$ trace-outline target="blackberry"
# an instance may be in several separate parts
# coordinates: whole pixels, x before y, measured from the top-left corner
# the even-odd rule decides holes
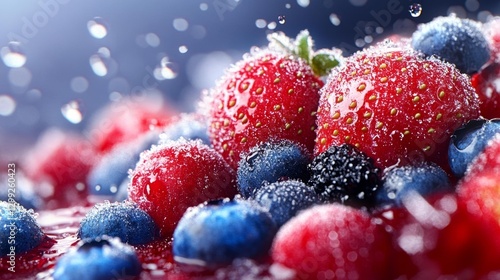
[[[375,194],[381,185],[380,170],[374,166],[373,160],[353,146],[346,144],[339,146],[332,146],[327,150],[314,158],[312,163],[307,166],[311,176],[309,180],[308,185],[312,187],[324,202],[337,202],[351,206],[360,208],[365,207],[369,209],[375,206]]]

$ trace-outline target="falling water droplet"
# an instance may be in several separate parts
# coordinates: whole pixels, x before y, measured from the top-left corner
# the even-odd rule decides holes
[[[12,114],[15,110],[16,106],[16,103],[14,99],[8,95],[0,95],[0,115],[3,116],[8,116]]]
[[[94,38],[101,39],[107,36],[107,28],[105,23],[103,19],[99,17],[95,17],[95,18],[87,22],[87,27],[90,33]]]
[[[278,15],[278,22],[281,24],[285,24],[286,20],[286,19],[284,15],[280,15],[279,17]]]
[[[95,54],[97,55],[92,55],[89,60],[90,65],[93,71],[97,76],[101,76],[102,77],[107,75],[108,71],[107,65],[106,65],[105,61],[105,57],[101,54]]]
[[[83,119],[83,115],[80,109],[80,105],[78,101],[74,100],[66,104],[61,107],[61,112],[64,117],[70,122],[74,124],[76,124],[80,123]]]
[[[175,68],[176,66],[175,64],[169,61],[168,57],[164,56],[161,60],[160,64],[154,71],[154,75],[157,80],[173,79],[177,77],[178,74]]]
[[[22,67],[25,64],[27,59],[26,56],[22,50],[20,43],[15,41],[10,41],[8,45],[1,48],[0,53],[2,59],[4,63],[7,67],[16,68]]]
[[[409,6],[409,11],[412,17],[418,17],[420,16],[422,12],[422,8],[421,4],[417,3],[414,3]]]

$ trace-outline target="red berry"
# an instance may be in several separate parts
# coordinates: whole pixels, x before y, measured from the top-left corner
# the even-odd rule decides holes
[[[435,59],[424,59],[416,52],[400,46],[390,46],[386,44],[381,44],[357,53],[348,59],[343,67],[335,69],[326,84],[322,89],[317,121],[318,125],[315,154],[323,152],[331,145],[339,146],[349,142],[374,159],[378,167],[385,168],[395,164],[411,163],[424,160],[433,161],[448,171],[447,149],[450,137],[454,130],[464,123],[479,116],[478,98],[467,77],[463,75],[453,66]]]
[[[235,172],[222,158],[219,154],[199,141],[180,140],[168,142],[163,145],[155,146],[142,154],[141,158],[131,176],[131,180],[129,188],[129,198],[138,204],[140,208],[150,214],[159,227],[162,236],[171,236],[177,223],[188,207],[195,206],[205,201],[214,199],[234,196],[237,192],[235,185]]]
[[[437,279],[445,275],[453,278],[464,279],[480,279],[492,271],[498,270],[500,266],[497,261],[500,255],[499,247],[500,243],[497,237],[500,232],[500,226],[494,223],[492,219],[470,212],[464,201],[452,194],[440,194],[427,199],[416,194],[403,202],[404,207],[385,210],[378,215],[391,230],[393,235],[394,254],[392,279]]]
[[[173,115],[172,109],[168,107],[160,101],[137,99],[125,99],[118,102],[110,104],[101,111],[95,118],[89,129],[89,136],[98,151],[102,153],[106,153],[117,144],[124,142],[128,142],[135,139],[140,135],[148,131],[162,128],[170,122]]]
[[[62,131],[53,129],[45,132],[39,139],[35,147],[27,153],[22,165],[25,171],[27,176],[41,186],[35,191],[46,201],[45,208],[54,208],[65,207],[83,201],[86,195],[86,189],[85,184],[87,175],[91,168],[98,158],[92,144],[80,135],[67,133]]]
[[[211,92],[209,103],[210,111],[209,136],[214,147],[228,162],[235,169],[240,159],[240,154],[262,142],[267,142],[272,139],[278,140],[287,139],[303,144],[312,152],[314,144],[315,115],[319,98],[318,91],[323,84],[321,80],[315,76],[309,65],[302,59],[283,53],[262,50],[253,52],[247,56],[228,71],[226,75]]]
[[[480,106],[481,116],[488,119],[496,118],[500,118],[500,52],[499,57],[489,62],[477,73],[472,76],[471,80],[472,84],[476,91],[479,97],[480,102]]]
[[[278,263],[294,270],[296,274],[296,279],[387,279],[390,266],[389,260],[391,252],[389,234],[382,228],[374,223],[368,214],[360,210],[337,204],[328,204],[314,207],[304,211],[284,225],[277,234],[272,249],[272,257],[275,263]]]

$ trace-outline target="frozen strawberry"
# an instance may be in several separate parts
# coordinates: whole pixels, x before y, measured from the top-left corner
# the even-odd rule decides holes
[[[471,210],[485,216],[493,216],[500,226],[500,208],[497,206],[500,205],[500,137],[495,137],[488,145],[472,162],[462,181],[458,183],[457,190],[458,194],[465,201]]]
[[[461,199],[452,194],[440,194],[425,198],[414,192],[413,194],[405,197],[401,208],[387,209],[377,214],[393,235],[394,250],[393,267],[391,279],[435,279],[445,276],[458,279],[482,279],[492,271],[500,269],[500,265],[497,261],[500,255],[499,247],[500,243],[497,237],[500,232],[500,226],[490,217],[482,217],[470,211],[469,206]]]
[[[45,200],[45,208],[51,208],[66,207],[70,205],[81,204],[86,196],[86,188],[85,186],[86,178],[91,168],[98,158],[92,144],[86,139],[80,135],[64,132],[56,129],[52,129],[45,132],[39,139],[34,147],[28,151],[23,161],[22,166],[25,170],[27,176],[35,182],[38,186],[35,190],[39,196]]]
[[[479,97],[480,103],[481,116],[488,119],[496,118],[500,118],[500,56],[495,59],[489,62],[477,73],[471,77],[471,82],[477,93]]]
[[[491,56],[493,60],[496,58],[500,58],[500,16],[499,18],[498,16],[493,18],[487,22],[483,25],[483,30],[486,37],[488,41],[491,51]]]
[[[275,263],[282,265],[295,271],[295,279],[388,279],[391,250],[389,234],[381,227],[373,222],[369,215],[361,210],[338,204],[328,204],[311,208],[294,217],[279,230],[272,248],[272,257]]]
[[[129,188],[129,198],[149,214],[160,228],[160,234],[165,237],[171,236],[177,223],[188,207],[194,206],[208,200],[227,197],[233,197],[237,192],[235,185],[235,171],[223,160],[221,156],[208,146],[202,144],[200,140],[195,141],[182,139],[177,141],[171,141],[159,146],[154,146],[149,150],[141,154],[141,158],[131,176]]]
[[[479,116],[479,100],[467,77],[463,75],[453,66],[435,59],[423,59],[419,53],[402,46],[385,43],[359,52],[347,59],[343,67],[335,69],[322,89],[317,121],[318,125],[315,154],[319,154],[327,150],[332,145],[340,146],[345,143],[353,145],[375,160],[380,169],[396,164],[413,163],[428,160],[436,163],[447,171],[447,152],[449,139],[454,130],[464,123]]]
[[[210,109],[208,113],[210,117],[209,130],[209,136],[214,147],[228,162],[233,168],[237,167],[241,154],[262,142],[286,139],[299,143],[307,147],[311,152],[314,146],[316,113],[319,97],[318,92],[323,83],[317,76],[322,75],[339,63],[329,51],[319,51],[313,54],[311,48],[311,40],[307,32],[302,32],[294,43],[283,35],[270,36],[273,47],[260,50],[255,49],[243,57],[245,58],[228,70],[225,75],[211,91],[206,102]]]
[[[108,151],[118,143],[127,142],[135,139],[140,135],[150,130],[161,129],[170,122],[172,117],[175,113],[172,109],[161,101],[135,98],[129,98],[109,105],[96,115],[88,130],[88,134],[97,151],[104,153]]]

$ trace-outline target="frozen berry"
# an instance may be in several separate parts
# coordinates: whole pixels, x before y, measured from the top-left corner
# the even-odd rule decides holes
[[[150,216],[145,212],[134,204],[129,202],[113,203],[106,202],[97,204],[88,212],[82,221],[77,235],[82,239],[95,239],[106,235],[112,237],[118,237],[122,242],[134,245],[149,243],[158,237],[158,228]]]
[[[388,279],[388,273],[391,266],[390,261],[391,248],[389,234],[381,227],[374,222],[367,213],[361,210],[338,204],[329,204],[312,207],[302,212],[287,223],[278,231],[272,247],[272,257],[274,262],[294,270],[296,279]]]
[[[267,255],[276,231],[276,226],[268,213],[256,204],[242,200],[220,200],[206,203],[188,210],[180,221],[173,235],[173,250],[174,258],[177,262],[211,267],[230,264],[234,260],[238,258],[245,258],[258,259]]]
[[[423,196],[426,196],[434,193],[443,192],[453,192],[454,190],[446,172],[436,164],[428,162],[430,163],[421,163],[414,165],[400,166],[388,169],[385,174],[382,186],[377,190],[377,205],[384,205],[389,204],[402,205],[403,200],[407,197],[409,193],[415,192]]]
[[[235,172],[222,158],[218,153],[200,141],[182,139],[177,141],[171,141],[163,145],[154,146],[149,150],[141,154],[141,158],[131,175],[131,179],[129,187],[129,198],[138,204],[140,208],[150,214],[160,229],[162,237],[170,236],[173,232],[177,223],[188,207],[195,206],[205,201],[219,198],[232,197],[237,193],[235,185]]]
[[[448,62],[455,64],[460,71],[469,74],[476,72],[490,59],[490,48],[479,24],[469,19],[461,19],[455,16],[449,16],[445,17],[439,17],[428,23],[420,25],[417,31],[413,34],[412,41],[412,47],[428,56],[437,56]]]
[[[16,254],[20,254],[31,250],[40,244],[46,237],[37,223],[34,216],[33,212],[27,210],[13,201],[8,202],[4,201],[0,201],[0,234],[1,238],[0,247],[0,257],[9,257],[13,256],[15,261]]]
[[[320,203],[318,196],[314,190],[301,181],[291,180],[286,180],[288,181],[277,182],[263,186],[255,193],[254,198],[262,207],[269,211],[273,219],[276,223],[278,227],[280,227],[299,212],[312,206]]]
[[[352,146],[347,144],[339,146],[331,146],[324,152],[315,157],[309,167],[311,175],[308,185],[312,186],[319,195],[322,200],[330,202],[338,202],[353,206],[370,208],[375,204],[375,192],[381,186],[380,171],[373,163],[373,160]]]
[[[54,270],[53,276],[54,280],[97,280],[120,279],[127,279],[139,276],[142,269],[134,248],[120,242],[118,238],[103,237],[98,239],[84,240],[79,243],[78,246],[73,248],[58,260]]]
[[[308,177],[307,166],[310,161],[309,153],[305,148],[300,145],[288,140],[283,140],[274,142],[267,142],[254,147],[240,160],[237,171],[237,176],[238,190],[244,197],[248,198],[264,184],[276,182],[285,179],[298,179],[307,181]]]

